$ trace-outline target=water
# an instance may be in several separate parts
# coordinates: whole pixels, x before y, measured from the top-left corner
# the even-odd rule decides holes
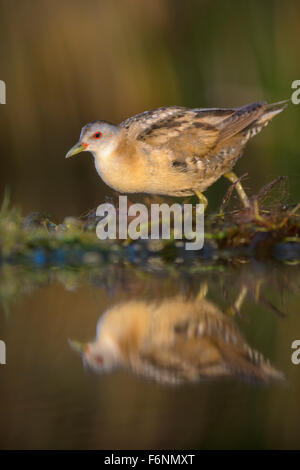
[[[300,336],[299,293],[300,270],[297,266],[255,263],[233,267],[211,266],[197,272],[177,268],[170,271],[159,266],[144,269],[118,265],[107,267],[34,269],[24,266],[2,266],[0,276],[0,339],[6,343],[6,365],[0,365],[0,448],[68,449],[162,449],[299,448],[300,392],[300,367],[291,362],[291,343]],[[79,351],[84,342],[85,358]],[[96,328],[100,318],[97,341]]]

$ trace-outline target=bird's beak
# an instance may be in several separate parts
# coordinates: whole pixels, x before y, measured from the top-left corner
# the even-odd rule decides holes
[[[69,338],[69,344],[73,350],[81,354],[84,354],[86,346],[86,344],[75,340],[70,340]]]
[[[70,149],[66,155],[66,158],[68,158],[77,154],[81,152],[86,150],[87,145],[84,145],[80,142],[78,142]]]

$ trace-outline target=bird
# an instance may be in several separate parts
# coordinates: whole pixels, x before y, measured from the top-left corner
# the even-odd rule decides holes
[[[167,106],[143,112],[127,119],[117,125],[104,121],[91,121],[82,128],[79,141],[66,153],[66,159],[83,151],[90,151],[93,155],[97,172],[106,184],[120,193],[144,193],[177,197],[197,195],[205,210],[208,202],[203,192],[222,176],[233,182],[244,207],[250,207],[249,200],[238,178],[232,169],[242,153],[245,144],[287,106],[287,100],[275,103],[257,102],[234,108],[190,108],[179,106]]]
[[[72,349],[81,353],[85,366],[96,373],[108,373],[118,368],[122,368],[144,378],[167,385],[171,385],[230,377],[256,382],[266,382],[283,379],[283,374],[272,366],[260,353],[249,346],[241,334],[232,317],[226,315],[212,302],[204,298],[187,298],[180,294],[167,298],[148,301],[144,299],[124,301],[113,306],[100,316],[97,326],[96,337],[94,341],[83,343],[76,341],[69,341]]]

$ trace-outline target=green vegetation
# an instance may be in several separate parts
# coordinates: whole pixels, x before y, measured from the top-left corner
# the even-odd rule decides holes
[[[18,209],[9,205],[9,197],[5,196],[0,213],[0,254],[2,262],[23,263],[38,266],[61,266],[102,265],[123,261],[139,265],[159,263],[165,266],[175,264],[204,267],[210,264],[237,263],[245,259],[273,259],[288,263],[297,263],[300,259],[300,204],[284,205],[269,195],[283,178],[278,178],[260,190],[258,194],[251,197],[251,209],[238,209],[224,212],[225,207],[234,188],[234,184],[230,187],[225,196],[219,213],[205,215],[205,244],[203,249],[198,251],[186,251],[181,240],[109,240],[101,241],[96,237],[95,228],[99,220],[93,211],[79,218],[67,217],[59,225],[48,215],[35,213],[23,218]],[[271,201],[272,208],[266,202],[267,196]]]

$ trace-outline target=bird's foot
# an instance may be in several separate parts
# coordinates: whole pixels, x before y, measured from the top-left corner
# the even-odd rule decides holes
[[[254,199],[253,202],[253,211],[254,219],[259,222],[265,223],[265,221],[264,217],[260,215],[258,203],[257,199]]]

